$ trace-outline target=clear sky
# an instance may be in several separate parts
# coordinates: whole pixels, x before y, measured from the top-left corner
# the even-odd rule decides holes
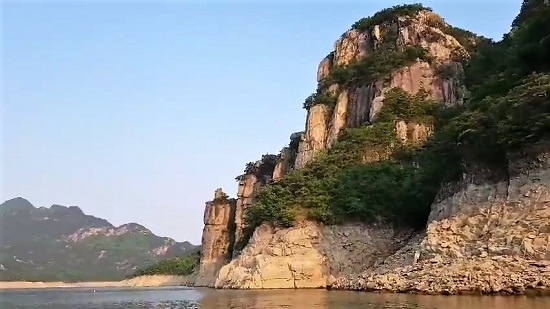
[[[203,225],[202,218],[205,201],[212,198],[214,190],[219,186],[234,197],[237,186],[233,178],[241,173],[246,162],[255,160],[267,152],[276,153],[288,142],[290,134],[303,129],[305,118],[302,102],[316,87],[316,72],[319,61],[332,50],[334,41],[357,20],[401,1],[151,1],[59,1],[3,0],[1,21],[2,65],[1,171],[0,198],[4,200],[19,196],[25,197],[36,206],[56,204],[80,206],[86,213],[107,219],[117,226],[130,221],[143,224],[157,234],[199,244]],[[424,1],[452,24],[499,40],[519,10],[521,0],[467,0]]]

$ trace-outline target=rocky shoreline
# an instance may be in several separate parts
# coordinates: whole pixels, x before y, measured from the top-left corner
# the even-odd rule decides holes
[[[535,295],[546,296],[550,295],[550,262],[531,261],[513,257],[493,256],[495,257],[461,259],[450,262],[427,261],[416,265],[399,268],[386,273],[365,273],[357,277],[346,277],[340,278],[329,288],[334,290],[373,291],[438,295],[469,295],[473,294],[502,295]]]

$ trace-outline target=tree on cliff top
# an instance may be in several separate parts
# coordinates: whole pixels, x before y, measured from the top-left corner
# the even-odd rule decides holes
[[[371,28],[382,23],[390,21],[394,21],[397,17],[404,16],[412,16],[421,11],[425,10],[432,11],[432,9],[428,7],[425,7],[420,3],[397,5],[390,8],[387,8],[380,11],[371,16],[363,18],[353,24],[351,28],[356,29],[362,31],[371,30]]]

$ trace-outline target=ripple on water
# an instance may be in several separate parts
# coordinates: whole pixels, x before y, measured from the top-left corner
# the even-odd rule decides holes
[[[0,309],[169,309],[305,309],[467,309],[550,309],[550,298],[474,296],[435,296],[334,291],[318,290],[274,290],[252,291],[185,289],[181,288],[166,288],[134,289],[98,289],[96,293],[85,289],[50,289],[38,290],[0,291]]]
[[[76,309],[74,308],[88,309],[142,309],[199,309],[200,305],[194,301],[180,300],[182,301],[163,301],[159,302],[143,301],[127,301],[103,303],[82,303],[77,305],[73,304],[53,303],[54,302],[38,304],[25,304],[9,303],[0,301],[0,308],[5,309],[51,309]]]

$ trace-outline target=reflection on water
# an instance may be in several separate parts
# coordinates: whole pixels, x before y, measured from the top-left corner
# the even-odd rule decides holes
[[[170,288],[157,288],[153,289],[133,288],[97,288],[95,293],[91,288],[65,289],[7,290],[0,290],[0,309],[7,309],[88,309],[103,309],[152,308],[164,308],[179,309],[198,308],[198,301],[202,295],[199,291],[192,289]]]
[[[137,308],[158,309],[190,309],[194,308],[211,309],[277,309],[281,308],[292,309],[357,309],[361,308],[374,309],[530,309],[550,309],[550,298],[471,296],[428,296],[397,294],[386,294],[355,292],[342,292],[319,290],[292,290],[246,291],[170,288],[156,288],[152,289],[138,288],[98,289],[96,293],[89,288],[81,289],[0,290],[0,309],[7,309],[131,309]]]
[[[434,296],[418,295],[352,292],[313,290],[289,290],[255,291],[207,290],[201,299],[199,308],[212,309],[216,308],[247,309],[263,309],[280,308],[303,309],[309,308],[320,309],[357,309],[361,308],[376,309],[467,309],[546,309],[550,308],[550,298],[474,296]]]

